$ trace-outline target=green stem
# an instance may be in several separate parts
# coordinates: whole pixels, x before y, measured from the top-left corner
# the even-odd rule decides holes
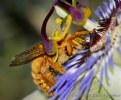
[[[76,0],[72,0],[72,6],[76,8]]]
[[[105,87],[102,85],[102,86],[104,90],[109,96],[111,99],[111,100],[115,100],[114,99],[111,94],[107,91]],[[99,81],[100,80],[96,77],[98,76],[94,77]],[[100,93],[100,90],[99,91]]]

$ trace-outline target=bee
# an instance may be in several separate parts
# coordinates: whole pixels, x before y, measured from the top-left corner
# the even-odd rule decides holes
[[[58,57],[56,62],[54,61],[53,60],[54,55],[48,55],[45,51],[44,47],[42,43],[39,43],[31,48],[15,56],[13,60],[11,61],[10,66],[15,66],[22,65],[27,63],[32,62],[32,69],[31,73],[33,78],[34,83],[43,91],[49,96],[53,96],[54,95],[52,91],[51,93],[48,92],[51,87],[55,84],[56,80],[56,76],[58,73],[63,74],[66,72],[66,71],[63,66],[64,61],[65,62],[79,50],[84,48],[84,43],[85,45],[86,41],[82,36],[85,34],[89,34],[89,31],[82,30],[84,31],[80,31],[73,33],[75,34],[67,34],[65,37],[65,38],[58,42]]]

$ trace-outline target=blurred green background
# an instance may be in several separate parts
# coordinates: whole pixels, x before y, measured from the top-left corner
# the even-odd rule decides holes
[[[20,100],[27,95],[36,89],[36,86],[33,84],[31,74],[31,69],[30,64],[24,65],[17,67],[11,68],[10,69],[9,64],[13,56],[23,51],[32,46],[40,41],[41,41],[40,36],[40,31],[42,22],[47,13],[51,6],[53,0],[0,0],[0,100]],[[101,1],[102,3],[102,0],[80,0],[80,2],[84,3],[84,4],[89,6],[92,10],[96,9],[100,2]],[[56,16],[55,14],[50,20],[49,23],[48,27],[47,32],[51,34],[52,29],[53,31],[54,25],[54,20]]]

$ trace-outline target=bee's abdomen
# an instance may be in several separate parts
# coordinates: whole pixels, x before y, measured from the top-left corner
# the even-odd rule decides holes
[[[52,91],[51,93],[48,93],[49,89],[55,84],[55,75],[51,69],[49,67],[47,60],[44,59],[44,57],[42,57],[35,59],[32,63],[32,75],[34,83],[43,91],[48,95],[51,96],[53,95]]]

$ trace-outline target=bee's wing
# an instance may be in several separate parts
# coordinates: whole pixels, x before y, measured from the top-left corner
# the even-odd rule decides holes
[[[46,53],[45,52],[43,45],[40,43],[27,50],[15,56],[13,60],[11,61],[10,66],[16,66],[25,64],[30,62],[34,59]]]

